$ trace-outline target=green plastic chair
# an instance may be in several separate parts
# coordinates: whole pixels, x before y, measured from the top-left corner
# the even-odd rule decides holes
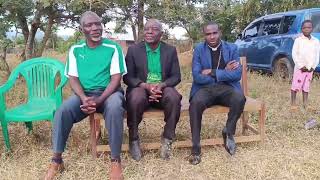
[[[32,121],[48,120],[52,121],[55,112],[62,102],[62,89],[68,80],[64,75],[64,64],[57,60],[56,59],[40,57],[24,61],[15,68],[9,77],[8,81],[4,85],[0,86],[0,119],[5,143],[7,150],[11,150],[9,138],[8,127],[8,122],[25,122],[29,132],[32,130]],[[14,85],[16,80],[20,76],[24,77],[27,86],[28,94],[28,98],[27,103],[19,105],[10,109],[6,109],[5,93],[11,89]],[[55,88],[55,78],[58,73],[60,73],[60,83]]]

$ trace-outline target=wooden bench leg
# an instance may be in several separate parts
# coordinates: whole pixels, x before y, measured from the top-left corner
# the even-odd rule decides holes
[[[97,146],[96,131],[96,123],[95,119],[94,114],[90,114],[89,116],[90,122],[90,135],[91,151],[92,155],[95,159],[97,156]]]
[[[241,117],[242,123],[242,135],[245,135],[248,129],[248,125],[247,127],[249,117],[249,113],[247,112],[243,112],[242,115],[242,119]]]
[[[261,139],[261,141],[264,145],[265,139],[265,128],[266,112],[266,108],[264,103],[263,102],[262,107],[260,112],[259,123],[259,131]]]

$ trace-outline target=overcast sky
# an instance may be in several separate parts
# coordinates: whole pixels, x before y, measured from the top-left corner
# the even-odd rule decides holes
[[[114,31],[116,24],[115,22],[110,22],[106,24],[105,29],[106,29],[110,32],[112,32],[113,37],[122,40],[133,40],[133,37],[131,29],[129,27],[127,28],[126,29],[128,33],[126,34],[115,34]],[[177,39],[185,39],[184,35],[186,32],[184,28],[178,27],[171,29],[169,29],[167,25],[163,25],[164,29],[168,29],[171,36],[175,37]],[[57,32],[58,36],[66,37],[67,36],[72,36],[75,31],[74,29],[70,28],[66,28],[60,27]]]
[[[116,25],[116,23],[114,22],[110,22],[106,24],[105,29],[107,29],[107,31],[112,32],[112,37],[115,38],[122,40],[133,40],[133,37],[132,32],[130,27],[126,28],[128,33],[124,34],[118,34],[114,33],[114,29]],[[163,24],[163,28],[169,30],[169,34],[177,39],[187,39],[184,36],[186,32],[185,29],[184,29],[180,27],[176,27],[172,29],[169,29],[167,25]],[[66,39],[74,34],[75,30],[71,28],[67,28],[59,27],[57,32],[58,36],[62,37],[65,39]],[[6,33],[8,38],[13,39],[15,36],[15,29],[13,28],[12,27],[10,31]],[[39,39],[43,38],[44,33],[43,32],[38,30],[36,36],[37,39]],[[22,36],[21,32],[18,36]]]

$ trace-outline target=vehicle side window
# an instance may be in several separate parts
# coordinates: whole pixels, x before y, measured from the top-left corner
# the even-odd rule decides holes
[[[252,37],[257,37],[258,35],[260,24],[261,23],[257,23],[255,24],[254,24],[245,30],[244,36],[244,40],[245,39]]]
[[[279,18],[280,19],[265,20],[263,27],[263,31],[262,34],[265,35],[269,35],[278,34],[279,32],[281,19]]]
[[[291,27],[293,23],[296,18],[296,16],[285,16],[283,23],[283,27],[282,32],[284,34],[289,32]]]
[[[313,24],[313,32],[316,33],[320,33],[320,12],[314,12],[316,13],[312,13],[311,20]]]

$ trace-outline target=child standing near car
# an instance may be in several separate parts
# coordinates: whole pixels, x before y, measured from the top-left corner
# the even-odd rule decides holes
[[[311,20],[305,20],[302,24],[302,34],[295,39],[292,51],[292,57],[295,64],[293,77],[292,81],[291,92],[291,110],[295,110],[299,109],[296,103],[296,96],[297,92],[302,91],[303,101],[303,107],[306,108],[308,101],[308,96],[310,85],[312,78],[313,72],[318,64],[319,62],[320,47],[320,43],[318,39],[317,39],[311,35],[313,29],[313,25]]]

